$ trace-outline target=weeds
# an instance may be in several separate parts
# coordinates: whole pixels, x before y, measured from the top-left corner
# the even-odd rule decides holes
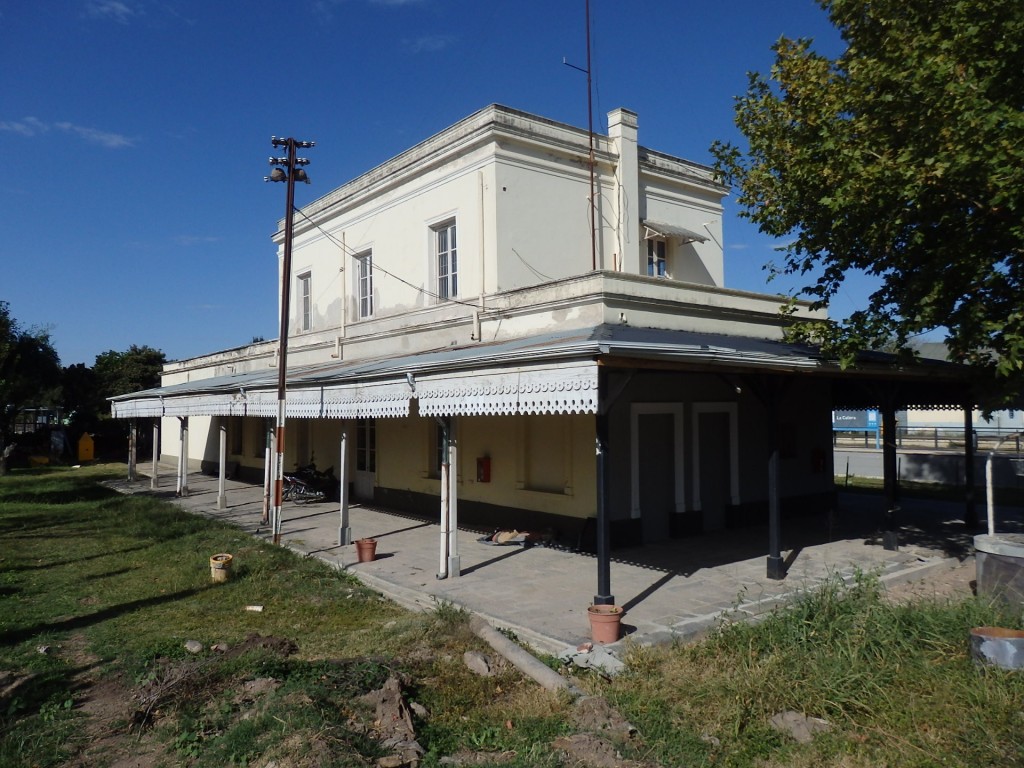
[[[569,702],[530,683],[508,666],[491,677],[476,676],[461,662],[464,650],[483,648],[468,626],[468,613],[447,602],[426,614],[407,614],[340,572],[148,498],[114,496],[94,486],[103,469],[88,474],[65,471],[8,476],[0,484],[0,675],[20,681],[12,694],[0,701],[0,766],[54,768],[80,758],[97,726],[80,708],[83,688],[100,677],[124,683],[120,695],[145,714],[132,730],[156,740],[163,762],[196,768],[282,764],[335,766],[373,764],[384,752],[358,718],[366,714],[359,698],[393,674],[407,682],[410,697],[424,708],[414,719],[427,768],[464,749],[517,766],[555,766],[551,740],[572,732]],[[1023,764],[1024,684],[1021,674],[977,667],[969,657],[968,629],[985,623],[1019,627],[1020,617],[1005,616],[979,601],[898,605],[883,599],[876,578],[860,574],[850,585],[837,580],[753,624],[728,623],[698,645],[631,649],[625,673],[607,683],[595,676],[582,683],[617,706],[641,733],[622,753],[665,765],[718,765],[772,768]],[[769,727],[771,715],[789,709],[826,718],[834,730],[801,745]],[[208,557],[223,550],[235,555],[232,581],[214,586],[209,583]],[[192,656],[183,649],[185,639],[198,640],[205,650]],[[267,607],[261,614],[241,610],[251,603]],[[228,646],[223,654],[209,650],[215,642]]]

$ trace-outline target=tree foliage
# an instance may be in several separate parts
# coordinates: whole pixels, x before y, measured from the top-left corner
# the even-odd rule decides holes
[[[48,332],[34,328],[25,328],[11,315],[8,302],[0,301],[0,451],[9,437],[13,420],[21,410],[27,407],[52,404],[57,398],[61,372],[59,358],[51,343]]]
[[[944,327],[953,358],[1011,373],[1024,368],[1024,1],[1013,0],[819,0],[847,46],[836,60],[816,54],[809,40],[779,39],[769,79],[752,73],[747,92],[737,99],[736,122],[749,144],[747,152],[720,142],[711,147],[722,179],[735,187],[745,215],[771,236],[790,239],[777,272],[803,276],[806,283],[796,294],[824,307],[850,274],[867,273],[878,281],[867,305],[843,321],[807,324],[797,334],[823,342],[827,350],[848,361],[856,349],[902,347],[916,334]]]
[[[121,352],[110,350],[97,355],[93,368],[97,389],[101,397],[106,398],[160,386],[160,373],[166,361],[164,353],[148,346],[132,345],[127,351]]]

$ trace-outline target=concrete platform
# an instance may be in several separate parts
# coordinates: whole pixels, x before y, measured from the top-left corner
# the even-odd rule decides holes
[[[973,555],[972,532],[960,522],[961,504],[905,501],[899,517],[900,550],[885,551],[878,532],[883,502],[877,494],[841,494],[839,508],[810,519],[783,521],[783,540],[787,575],[781,582],[766,578],[767,528],[752,528],[717,532],[640,548],[613,550],[611,585],[617,604],[623,607],[625,636],[616,646],[632,642],[644,644],[695,638],[725,616],[755,617],[834,575],[849,579],[859,572],[872,572],[888,583],[926,578],[930,569],[950,567]],[[497,627],[506,628],[539,651],[555,655],[590,638],[586,609],[596,591],[596,557],[557,547],[490,546],[479,540],[490,531],[458,530],[461,576],[438,580],[440,532],[438,523],[373,506],[354,504],[349,508],[353,539],[371,537],[378,539],[377,560],[358,564],[354,545],[338,546],[340,514],[337,503],[299,505],[286,503],[283,510],[282,545],[347,571],[400,604],[413,609],[430,609],[445,601],[477,613]],[[226,509],[217,509],[218,478],[190,473],[190,496],[176,499],[170,469],[161,487],[151,491],[149,476],[110,484],[122,492],[160,495],[197,514],[224,520],[257,537],[270,540],[271,530],[261,525],[262,487],[227,480]]]

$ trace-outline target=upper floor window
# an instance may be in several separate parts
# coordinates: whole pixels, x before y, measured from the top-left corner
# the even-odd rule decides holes
[[[647,262],[647,272],[648,276],[667,277],[667,263],[666,259],[667,245],[666,241],[662,239],[653,239],[649,238],[647,241],[648,257]]]
[[[437,294],[439,299],[445,299],[454,298],[458,293],[457,270],[458,272],[456,226],[455,220],[451,220],[433,228],[438,287]]]
[[[373,275],[372,252],[367,252],[356,256],[358,268],[357,275],[358,312],[360,319],[368,318],[373,315]]]
[[[298,276],[299,319],[299,331],[307,331],[311,330],[312,304],[311,297],[311,273],[307,272]]]

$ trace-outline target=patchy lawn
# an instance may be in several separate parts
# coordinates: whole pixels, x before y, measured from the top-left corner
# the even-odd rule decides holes
[[[293,768],[324,766],[480,765],[737,766],[1011,765],[1024,763],[1024,684],[1021,673],[976,667],[968,652],[967,632],[971,625],[1020,622],[973,598],[965,568],[885,596],[869,576],[850,592],[834,585],[756,624],[727,625],[699,645],[631,650],[626,672],[613,680],[584,675],[577,683],[595,696],[576,704],[525,679],[470,632],[466,614],[446,604],[429,613],[408,613],[337,570],[146,496],[118,496],[99,483],[124,467],[20,471],[0,480],[0,766],[116,768],[162,766]],[[227,583],[210,580],[209,557],[224,551],[235,556]],[[476,675],[462,659],[467,650],[490,656],[493,675]],[[814,727],[805,742],[771,724],[783,718]]]

